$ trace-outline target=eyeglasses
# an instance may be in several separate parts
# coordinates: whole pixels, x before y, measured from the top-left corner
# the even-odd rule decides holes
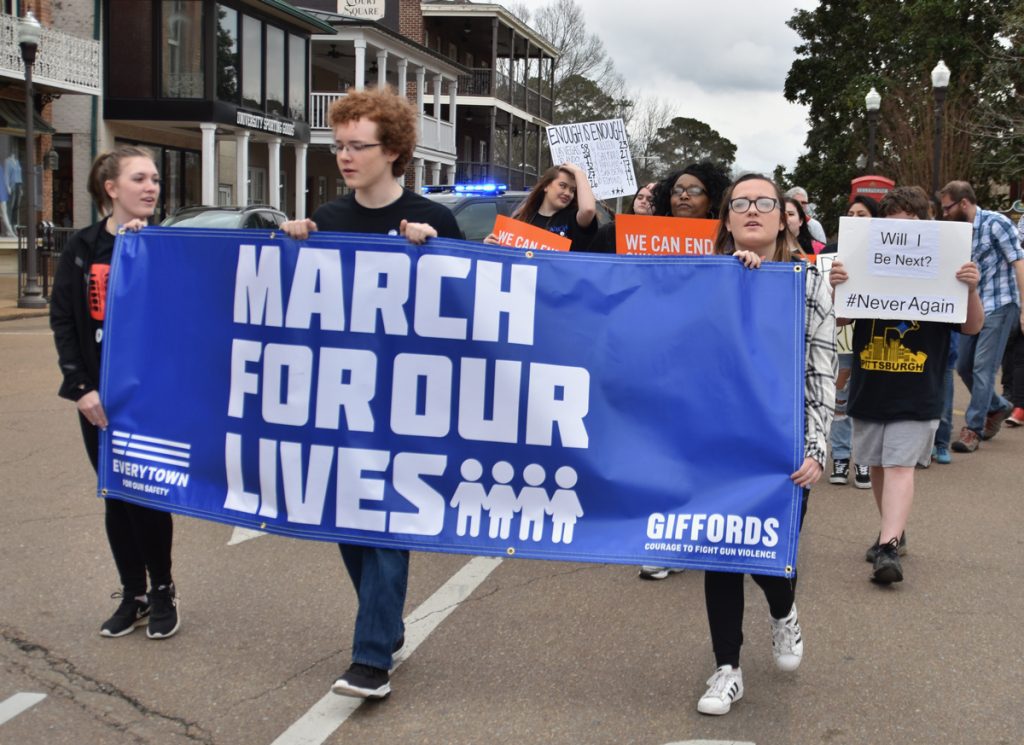
[[[943,214],[948,214],[950,210],[954,208],[959,202],[953,202],[948,205],[942,205],[942,210]]]
[[[686,194],[694,198],[700,197],[706,193],[705,189],[699,186],[692,186],[688,187],[674,187],[671,191],[671,195],[674,197],[681,197]]]
[[[372,147],[380,146],[381,143],[346,143],[331,142],[329,148],[331,153],[336,154],[341,150],[347,150],[350,154],[357,155]]]
[[[776,198],[760,197],[753,200],[744,197],[741,197],[730,200],[729,206],[732,211],[740,213],[747,213],[753,204],[759,213],[769,213],[775,210],[779,203]]]

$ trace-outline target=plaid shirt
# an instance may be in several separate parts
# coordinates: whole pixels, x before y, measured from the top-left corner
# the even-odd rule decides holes
[[[973,224],[972,259],[979,267],[981,279],[978,290],[985,312],[990,313],[1009,303],[1019,304],[1021,300],[1012,264],[1018,260],[1024,260],[1024,251],[1017,236],[1013,222],[999,213],[978,208]]]
[[[831,292],[824,282],[823,275],[816,267],[808,265],[806,269],[805,325],[805,457],[813,458],[824,468],[826,460],[826,450],[829,433],[834,413],[837,364],[836,335],[835,317]]]

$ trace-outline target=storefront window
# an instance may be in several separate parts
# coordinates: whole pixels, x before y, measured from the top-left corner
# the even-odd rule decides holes
[[[216,43],[217,55],[217,99],[238,103],[239,99],[239,56],[238,33],[238,13],[234,9],[221,5],[217,5],[217,39]]]
[[[23,184],[24,174],[23,165],[24,139],[0,133],[0,196],[0,237],[11,237],[15,235],[14,226],[24,224],[24,189]]]
[[[171,98],[202,98],[204,91],[202,48],[202,18],[203,6],[201,0],[162,0],[162,31],[163,35],[162,64],[162,95]]]
[[[306,40],[296,35],[289,35],[289,57],[288,116],[293,120],[306,121],[306,95],[307,89]]]
[[[257,20],[248,16],[243,16],[242,21],[242,101],[243,105],[255,108],[262,108],[263,93],[262,82],[262,24]]]
[[[271,26],[266,26],[266,110],[268,114],[276,114],[283,115],[285,111],[285,32],[280,29],[275,29]]]

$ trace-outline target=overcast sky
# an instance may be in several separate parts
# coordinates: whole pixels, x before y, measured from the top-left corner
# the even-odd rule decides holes
[[[700,119],[737,145],[736,170],[771,172],[779,162],[792,169],[804,145],[807,126],[805,108],[786,101],[783,94],[784,81],[800,39],[786,24],[796,8],[814,8],[818,0],[578,0],[588,15],[588,29],[600,37],[630,89],[660,96],[674,105],[676,115]],[[532,11],[546,4],[548,0],[523,0]]]

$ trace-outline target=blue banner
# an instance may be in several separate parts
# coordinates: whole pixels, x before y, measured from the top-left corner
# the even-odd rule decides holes
[[[677,566],[785,575],[795,567],[800,491],[788,477],[803,462],[804,280],[800,265],[770,264],[751,272],[730,257],[654,258],[532,252],[436,238],[421,248],[394,237],[319,233],[300,243],[268,232],[149,228],[117,238],[104,332],[101,395],[111,424],[101,440],[100,494],[179,513],[302,538],[434,551],[563,560]]]

